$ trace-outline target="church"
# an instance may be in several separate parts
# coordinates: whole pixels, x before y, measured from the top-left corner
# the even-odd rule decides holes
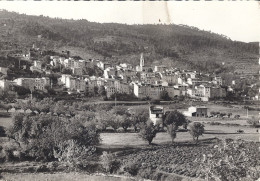
[[[144,63],[144,57],[142,52],[141,54],[140,61],[140,65],[136,66],[136,71],[139,72],[153,72],[153,70],[151,66],[145,66]]]

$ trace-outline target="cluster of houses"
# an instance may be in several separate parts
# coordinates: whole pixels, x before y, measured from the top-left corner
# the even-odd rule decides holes
[[[117,93],[135,95],[136,97],[141,99],[146,98],[155,99],[159,99],[163,91],[168,93],[168,96],[172,98],[179,96],[188,96],[206,101],[210,98],[221,97],[226,97],[226,90],[221,87],[222,83],[221,77],[215,77],[212,79],[208,76],[206,81],[201,74],[195,71],[181,70],[177,68],[167,67],[162,65],[158,66],[146,66],[143,54],[141,54],[140,63],[137,67],[127,63],[116,64],[117,65],[101,61],[96,59],[82,60],[57,56],[50,56],[51,60],[49,66],[64,67],[71,70],[71,74],[61,74],[61,77],[58,82],[59,85],[64,87],[69,93],[76,92],[82,93],[83,92],[95,93],[101,86],[104,86],[108,98]],[[18,78],[10,82],[3,80],[0,81],[0,87],[4,89],[8,88],[9,84],[16,84],[28,88],[32,88],[44,91],[48,85],[52,88],[52,83],[48,77],[43,77],[41,78]],[[84,69],[94,65],[98,67],[103,71],[103,76],[99,77],[86,75]],[[43,61],[35,60],[30,68],[33,72],[35,70],[48,72],[42,68]],[[1,72],[6,73],[6,69],[0,68]]]
[[[50,56],[51,60],[49,66],[64,67],[71,70],[71,73],[64,74],[60,73],[61,75],[57,84],[67,89],[68,93],[76,92],[81,93],[86,92],[95,94],[100,87],[104,87],[108,98],[115,94],[125,94],[134,95],[138,98],[143,99],[149,98],[150,99],[160,99],[163,92],[167,92],[168,96],[172,98],[180,96],[188,96],[192,98],[207,101],[211,98],[218,98],[225,97],[227,93],[226,89],[222,87],[223,81],[221,77],[203,74],[195,71],[181,70],[178,68],[167,67],[163,65],[151,66],[146,66],[143,54],[141,54],[139,66],[135,66],[127,63],[113,64],[95,59],[83,60],[72,58],[73,57],[68,58],[57,56]],[[4,80],[0,80],[0,87],[3,89],[8,89],[9,84],[13,83],[28,88],[32,88],[44,91],[48,86],[52,87],[52,81],[47,77],[43,77],[41,78],[18,78],[11,82]],[[93,65],[99,67],[103,72],[103,76],[98,77],[94,76],[90,76],[86,74],[85,69]],[[30,68],[32,70],[45,71],[47,75],[49,72],[42,67],[43,61],[35,60]],[[7,70],[4,68],[0,68],[0,72],[6,74]]]
[[[145,66],[143,56],[141,53],[140,63],[141,64],[135,67],[130,64],[124,63],[117,65],[103,62],[99,60],[81,60],[65,59],[57,57],[52,57],[51,65],[57,65],[57,62],[72,70],[72,75],[66,74],[61,74],[60,84],[67,88],[70,91],[83,92],[87,91],[88,92],[93,93],[102,86],[104,86],[108,98],[115,94],[121,93],[128,94],[132,94],[141,99],[145,98],[156,99],[160,99],[161,93],[165,90],[171,98],[182,95],[207,101],[209,98],[222,97],[226,97],[226,90],[221,87],[222,83],[221,77],[215,77],[211,80],[204,81],[201,77],[202,76],[195,71],[182,70],[175,68],[168,68],[165,66]],[[102,70],[103,70],[103,76],[101,77],[90,76],[82,74],[84,68],[91,64],[94,64]]]

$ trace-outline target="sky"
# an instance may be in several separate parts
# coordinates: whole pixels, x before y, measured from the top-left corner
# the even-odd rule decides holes
[[[156,2],[140,1],[111,2],[106,1],[102,2],[98,1],[80,1],[76,2],[68,1],[0,1],[0,9],[5,9],[9,11],[13,11],[30,15],[41,15],[69,19],[86,19],[92,22],[109,23],[111,22],[127,24],[156,24],[160,23],[171,24],[182,24],[196,27],[202,30],[205,30],[224,35],[234,40],[246,42],[251,42],[260,41],[260,2],[256,1],[213,1],[209,2],[197,1],[160,1]]]

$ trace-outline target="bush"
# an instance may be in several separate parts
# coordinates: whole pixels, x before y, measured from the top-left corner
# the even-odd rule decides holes
[[[87,146],[79,144],[74,140],[68,140],[58,144],[57,149],[54,150],[54,157],[58,159],[60,161],[64,161],[72,163],[75,163],[79,161],[80,160],[87,158],[88,156],[93,154],[96,150],[97,149],[93,146]]]
[[[252,119],[247,120],[247,123],[251,125],[256,128],[260,127],[260,122],[257,118],[253,117],[252,118]]]
[[[70,121],[67,117],[62,117],[58,118],[55,116],[44,114],[36,115],[36,116],[24,114],[19,113],[13,116],[13,125],[8,129],[7,134],[9,138],[18,142],[21,146],[20,148],[23,153],[26,153],[26,157],[34,158],[37,160],[50,160],[55,158],[60,160],[69,161],[76,161],[79,159],[85,158],[89,156],[95,152],[95,145],[99,143],[100,138],[95,125],[90,122],[90,124],[84,126],[81,122],[72,119],[72,117]]]
[[[136,176],[139,170],[139,166],[137,164],[133,163],[129,163],[123,166],[123,170],[133,176]]]
[[[101,156],[101,162],[103,167],[107,173],[113,173],[117,171],[119,169],[120,163],[118,160],[116,160],[114,155],[112,154],[110,154],[105,151]]]
[[[235,119],[239,119],[240,117],[240,115],[235,115],[234,117]]]

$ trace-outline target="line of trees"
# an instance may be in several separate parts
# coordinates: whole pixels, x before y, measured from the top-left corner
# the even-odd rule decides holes
[[[45,98],[41,100],[18,101],[14,107],[25,110],[30,109],[32,113],[25,113],[18,112],[14,113],[12,119],[13,123],[11,127],[7,129],[6,134],[11,141],[17,146],[4,149],[7,156],[7,160],[12,158],[14,151],[18,151],[20,159],[32,158],[38,160],[52,160],[67,161],[75,164],[78,160],[86,158],[94,154],[96,150],[96,146],[100,143],[100,133],[111,127],[116,132],[120,127],[126,132],[131,126],[138,133],[139,137],[151,144],[156,135],[162,128],[161,126],[166,127],[168,132],[171,137],[173,142],[177,134],[178,127],[183,126],[185,129],[190,122],[182,113],[177,111],[167,112],[162,125],[154,125],[149,118],[149,114],[147,109],[142,109],[138,108],[132,109],[126,109],[126,107],[114,107],[110,104],[98,104],[94,105],[81,102],[69,102],[61,101],[55,102],[49,98]],[[199,123],[195,123],[191,128],[190,132],[196,142],[199,136],[203,134],[204,130],[204,126]]]

